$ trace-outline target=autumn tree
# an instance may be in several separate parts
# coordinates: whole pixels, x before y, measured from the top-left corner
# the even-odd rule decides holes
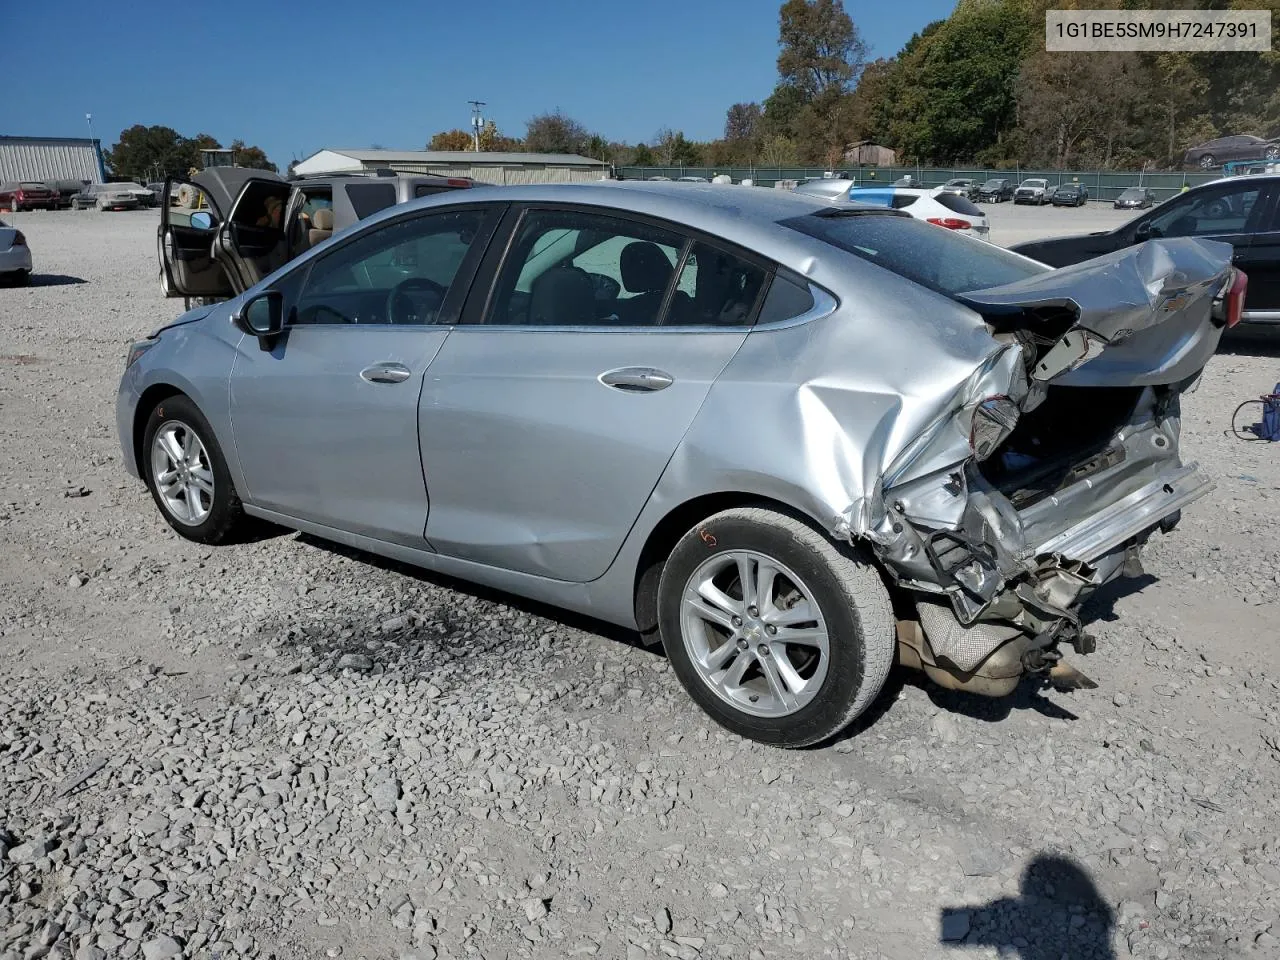
[[[538,115],[528,121],[524,141],[526,149],[533,152],[571,154],[580,154],[585,148],[591,136],[582,124],[566,115],[558,107],[554,112]]]
[[[256,145],[246,145],[244,141],[237,139],[232,142],[231,147],[233,151],[234,162],[237,166],[255,169],[266,170],[274,173],[279,171],[277,165],[269,160],[264,151]]]
[[[430,151],[452,152],[472,150],[474,146],[473,134],[463,129],[452,129],[434,134],[425,148]]]

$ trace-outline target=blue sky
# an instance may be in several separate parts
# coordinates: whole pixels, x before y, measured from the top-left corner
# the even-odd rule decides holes
[[[721,136],[726,108],[735,102],[765,98],[776,81],[778,0],[697,0],[654,4],[508,0],[476,0],[450,4],[314,0],[306,5],[265,0],[225,0],[184,10],[185,4],[139,0],[113,11],[85,0],[49,4],[12,2],[4,21],[9,38],[3,60],[13,95],[0,98],[0,135],[86,136],[85,113],[93,114],[93,132],[108,148],[131,123],[166,124],[189,136],[208,131],[227,145],[234,137],[259,145],[281,166],[324,147],[384,146],[391,149],[420,149],[434,131],[468,125],[468,99],[487,100],[486,112],[504,132],[521,136],[528,117],[557,107],[607,138],[648,141],[664,125],[700,140]],[[924,24],[949,14],[955,0],[913,0],[907,4],[845,2],[874,56],[891,56]],[[27,41],[43,33],[50,42]]]

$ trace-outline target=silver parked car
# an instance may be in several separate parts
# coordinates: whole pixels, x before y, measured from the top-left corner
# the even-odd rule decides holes
[[[32,255],[23,232],[0,221],[0,281],[22,286],[29,285],[33,269]]]
[[[1241,281],[1225,245],[1190,238],[1154,242],[1061,270],[913,219],[900,211],[778,191],[728,191],[713,185],[629,182],[462,190],[388,208],[296,258],[229,301],[196,309],[129,348],[116,414],[126,468],[146,482],[163,517],[184,537],[207,544],[232,540],[246,515],[631,627],[662,643],[687,692],[719,723],[744,736],[790,748],[830,739],[874,702],[897,653],[947,686],[998,696],[1025,674],[1054,670],[1064,646],[1090,651],[1078,608],[1098,586],[1137,569],[1142,543],[1212,485],[1178,454],[1179,405],[1239,309]]]

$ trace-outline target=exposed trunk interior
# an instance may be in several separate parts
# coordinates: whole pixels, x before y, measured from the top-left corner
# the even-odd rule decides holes
[[[1023,414],[1009,437],[980,467],[982,475],[1008,498],[1017,510],[1025,508],[1050,495],[1120,461],[1124,452],[1112,442],[1118,430],[1131,416],[1142,392],[1142,387],[1075,387],[1050,385],[1044,402],[1030,412]]]

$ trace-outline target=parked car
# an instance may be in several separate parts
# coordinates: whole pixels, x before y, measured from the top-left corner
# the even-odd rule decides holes
[[[20,286],[25,286],[29,284],[33,268],[32,256],[24,234],[19,230],[0,220],[0,280]]]
[[[783,747],[800,747],[833,737],[874,702],[896,657],[958,688],[1001,696],[1025,673],[1049,671],[1067,645],[1089,651],[1077,610],[1097,588],[1132,570],[1145,540],[1213,486],[1178,450],[1179,395],[1196,379],[1238,306],[1238,275],[1219,246],[1185,238],[1061,271],[915,220],[904,212],[778,190],[726,191],[716,185],[629,183],[467,189],[390,207],[273,271],[231,301],[195,309],[129,348],[115,409],[125,468],[147,483],[161,516],[186,539],[214,545],[235,538],[245,515],[623,625],[664,646],[675,674],[702,709],[733,733]],[[230,253],[248,261],[247,236],[227,235]]]
[[[1150,188],[1142,187],[1129,187],[1122,191],[1116,198],[1113,204],[1113,209],[1145,209],[1151,207],[1154,202],[1154,194]]]
[[[999,202],[1012,199],[1014,195],[1014,187],[1011,180],[1004,178],[991,178],[984,182],[979,189],[979,202]]]
[[[962,196],[971,201],[977,201],[979,197],[980,186],[975,180],[967,178],[953,178],[942,185],[941,190],[946,193]]]
[[[82,191],[73,197],[73,209],[80,210],[92,207],[102,211],[135,209],[140,206],[140,200],[134,188],[141,189],[140,185],[125,183],[101,183],[87,185]]]
[[[1266,139],[1250,135],[1236,135],[1217,138],[1189,148],[1184,155],[1183,163],[1187,165],[1195,165],[1205,170],[1210,170],[1221,166],[1224,161],[1247,160],[1280,160],[1280,138]]]
[[[11,181],[0,184],[0,209],[15,212],[22,210],[45,209],[53,209],[57,202],[55,194],[46,184],[40,181]]]
[[[1051,198],[1051,203],[1055,206],[1083,206],[1088,200],[1088,190],[1083,184],[1075,183],[1060,184],[1054,191]]]
[[[1023,181],[1015,191],[1013,198],[1015,204],[1026,203],[1033,203],[1037,205],[1042,205],[1050,200],[1051,190],[1048,180],[1040,178],[1028,178]]]
[[[54,201],[52,209],[71,209],[74,197],[87,185],[87,181],[68,179],[60,179],[58,180],[48,180],[44,182],[52,193]]]
[[[1154,239],[1194,237],[1228,243],[1234,248],[1233,263],[1249,277],[1241,319],[1241,328],[1280,330],[1280,173],[1222,179],[1196,187],[1175,196],[1114,230],[1016,244],[1010,249],[1054,267],[1064,267],[1109,254]]]
[[[158,230],[161,287],[166,296],[211,302],[237,295],[295,256],[361,220],[394,205],[439,193],[471,188],[479,184],[468,178],[391,173],[310,175],[287,180],[267,171],[235,167],[213,167],[188,180],[169,180],[166,185]]]
[[[904,188],[893,186],[858,184],[852,180],[815,179],[795,186],[793,193],[836,200],[848,200],[863,204],[886,207],[905,211],[914,218],[983,239],[988,238],[989,224],[983,211],[964,197],[945,192],[940,188]]]

